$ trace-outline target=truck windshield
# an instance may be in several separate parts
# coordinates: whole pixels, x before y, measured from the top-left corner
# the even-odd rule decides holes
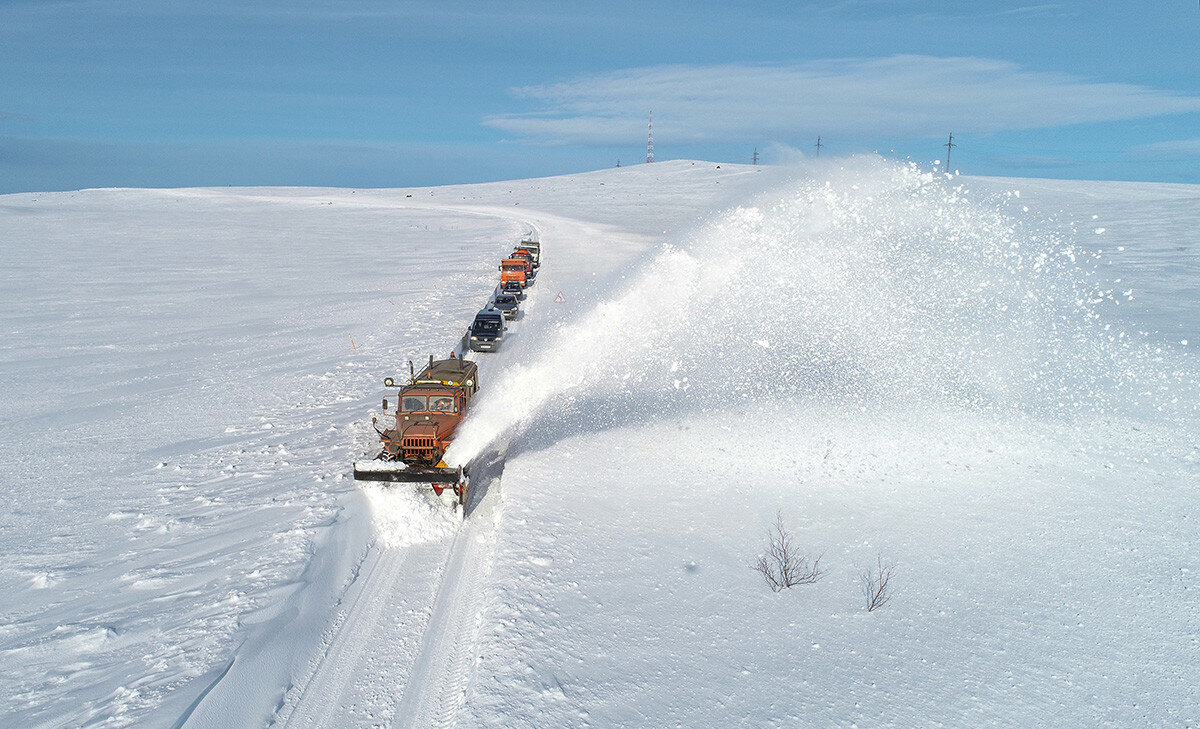
[[[402,399],[401,408],[402,412],[422,412],[426,411],[427,401],[427,396],[404,395]]]
[[[491,333],[499,332],[502,326],[499,320],[491,318],[481,318],[476,319],[473,327],[476,332]]]
[[[455,400],[452,396],[430,396],[430,412],[454,413],[458,412]]]
[[[523,264],[503,264],[503,270],[508,271],[521,271],[525,268]]]

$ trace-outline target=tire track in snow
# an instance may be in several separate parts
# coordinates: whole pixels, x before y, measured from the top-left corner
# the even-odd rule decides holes
[[[485,478],[486,501],[477,494],[473,503],[476,508],[457,535],[452,546],[424,636],[391,725],[396,728],[402,727],[448,729],[455,725],[458,713],[464,704],[477,653],[477,645],[483,610],[483,585],[491,571],[496,541],[496,526],[500,516],[501,482],[504,460],[504,453],[495,453],[481,469]]]
[[[361,566],[339,612],[338,619],[332,629],[328,647],[313,667],[293,708],[282,722],[283,727],[292,729],[326,726],[329,715],[338,705],[361,655],[374,634],[372,630],[389,603],[398,581],[394,579],[412,550],[387,547],[374,543]],[[381,584],[391,584],[393,589],[380,589]],[[289,702],[285,695],[284,706]]]

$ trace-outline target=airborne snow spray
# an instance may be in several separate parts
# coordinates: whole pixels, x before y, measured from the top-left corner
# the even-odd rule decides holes
[[[483,394],[446,457],[451,463],[467,463],[496,439],[511,437],[533,422],[565,432],[691,412],[725,412],[748,401],[783,405],[805,403],[827,410],[884,411],[957,410],[1061,419],[1128,413],[1139,408],[1195,410],[1196,381],[1170,370],[1146,342],[1108,330],[1102,315],[1120,296],[1096,280],[1101,255],[1081,248],[1066,230],[1042,230],[1016,211],[1013,197],[972,198],[960,180],[868,156],[813,168],[820,172],[715,218],[685,240],[665,245],[617,295],[550,335],[528,365],[511,367]]]

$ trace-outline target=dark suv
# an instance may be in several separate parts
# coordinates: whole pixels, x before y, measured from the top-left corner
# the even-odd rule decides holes
[[[490,307],[478,312],[469,330],[469,346],[472,351],[494,351],[500,346],[504,339],[506,330],[505,315],[500,310]]]
[[[511,320],[516,318],[519,308],[519,303],[515,295],[504,293],[497,293],[493,299],[492,306],[496,309],[502,312],[505,318]]]
[[[501,284],[501,293],[510,294],[516,297],[518,301],[524,300],[526,295],[524,289],[518,281],[508,281]]]

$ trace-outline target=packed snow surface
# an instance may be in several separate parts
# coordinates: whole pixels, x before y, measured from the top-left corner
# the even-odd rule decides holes
[[[1200,338],[1200,186],[954,178],[875,158],[852,158],[786,169],[681,161],[539,180],[413,190],[230,189],[108,190],[0,197],[1,260],[11,284],[0,292],[1,443],[0,726],[971,726],[1193,726],[1200,723],[1200,602],[1198,374],[1190,349]],[[528,231],[542,238],[543,266],[503,351],[478,355],[482,391],[447,460],[472,467],[472,492],[465,516],[424,492],[350,481],[350,462],[374,454],[370,417],[407,361],[450,350],[495,284],[497,261]],[[818,582],[772,593],[752,567],[777,516],[827,572]],[[890,603],[867,613],[860,575],[880,563],[895,564]]]

